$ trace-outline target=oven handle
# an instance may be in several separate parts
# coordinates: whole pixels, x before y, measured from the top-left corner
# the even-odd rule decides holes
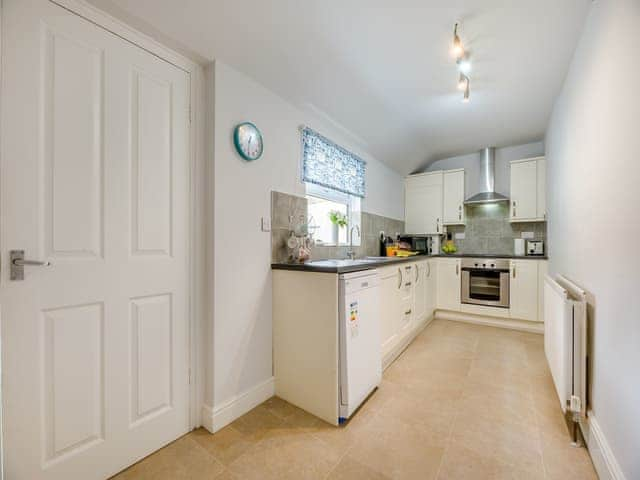
[[[509,273],[509,269],[486,269],[470,267],[464,267],[463,266],[462,271],[473,272],[492,272],[505,273]]]

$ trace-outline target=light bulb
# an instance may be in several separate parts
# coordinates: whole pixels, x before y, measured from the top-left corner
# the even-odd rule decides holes
[[[468,79],[463,73],[460,73],[458,84],[458,89],[462,91],[466,89],[466,86],[469,80]]]
[[[471,63],[468,58],[462,58],[457,61],[458,70],[462,73],[466,75],[471,71]]]
[[[464,55],[464,49],[460,38],[457,33],[457,29],[458,25],[457,22],[454,27],[454,37],[452,49],[452,54],[454,58],[459,59],[463,57]]]

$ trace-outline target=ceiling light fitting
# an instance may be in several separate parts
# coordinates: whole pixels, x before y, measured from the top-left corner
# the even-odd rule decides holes
[[[452,49],[452,53],[455,58],[458,59],[462,58],[464,55],[464,48],[462,44],[461,40],[457,33],[458,23],[456,23],[454,27],[454,37]]]
[[[463,102],[468,103],[470,99],[470,80],[468,75],[471,70],[471,63],[468,55],[465,51],[461,40],[458,34],[458,29],[459,23],[455,23],[454,28],[454,32],[452,51],[453,54],[456,59],[457,68],[459,72],[459,78],[457,86],[459,90],[464,91]]]

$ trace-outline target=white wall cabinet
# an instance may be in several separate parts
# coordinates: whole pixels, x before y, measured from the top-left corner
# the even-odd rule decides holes
[[[408,176],[405,180],[405,233],[412,234],[442,234],[443,179],[443,173],[441,171]]]
[[[461,260],[458,258],[440,258],[438,262],[437,275],[437,308],[441,309],[459,311],[461,306]]]
[[[512,161],[510,164],[510,222],[519,222],[546,221],[546,188],[545,184],[546,166],[546,162],[544,157]]]
[[[535,260],[511,260],[510,265],[510,314],[511,318],[532,321],[538,321],[539,295],[538,289],[539,285],[538,264],[539,262]]]
[[[465,224],[464,202],[465,198],[465,169],[452,170],[444,171],[443,176],[443,225],[450,225]]]

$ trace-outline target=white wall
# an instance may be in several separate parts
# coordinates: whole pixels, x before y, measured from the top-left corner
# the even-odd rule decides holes
[[[213,274],[210,278],[210,290],[212,294],[213,327],[208,333],[213,344],[212,362],[214,369],[208,376],[205,402],[216,408],[269,379],[272,374],[271,261],[270,233],[260,232],[260,217],[270,217],[270,192],[274,190],[300,195],[305,193],[300,177],[300,162],[301,146],[299,125],[306,124],[367,160],[367,196],[363,202],[363,211],[396,218],[403,218],[403,182],[402,177],[371,157],[350,139],[349,135],[312,112],[304,112],[225,64],[217,62],[209,72],[209,88],[215,88],[214,116],[210,121],[210,129],[214,131],[212,183],[213,187],[213,231],[210,230],[210,259],[213,263]],[[243,121],[252,121],[260,128],[264,139],[264,154],[258,161],[244,162],[235,151],[232,136],[234,126]]]
[[[510,193],[510,180],[509,161],[545,155],[545,147],[543,142],[535,142],[526,144],[506,147],[496,149],[495,156],[495,190],[500,193],[508,197]],[[445,170],[459,168],[465,168],[465,196],[469,197],[479,193],[480,157],[480,152],[475,152],[470,154],[452,157],[436,161],[430,165],[425,171]]]
[[[640,100],[635,81],[640,77],[640,29],[640,3],[636,0],[595,1],[587,21],[562,92],[555,105],[546,138],[547,155],[548,231],[550,250],[550,272],[564,274],[593,294],[592,408],[603,435],[626,478],[640,479],[640,255],[638,247],[640,236]]]

